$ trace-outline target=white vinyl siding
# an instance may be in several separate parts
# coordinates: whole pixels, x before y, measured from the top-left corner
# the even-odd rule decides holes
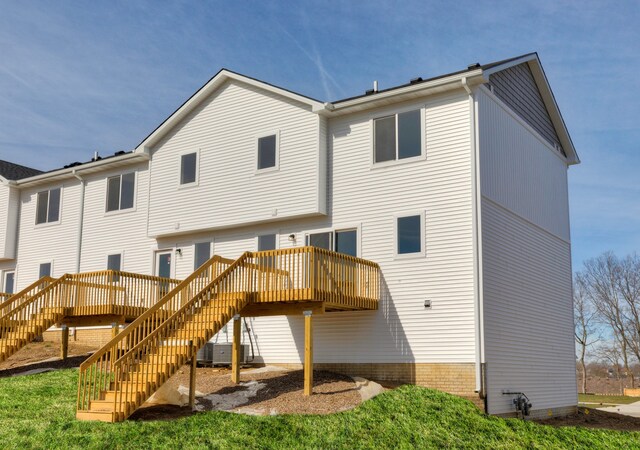
[[[152,159],[149,222],[149,235],[157,237],[219,229],[297,217],[320,215],[327,209],[321,204],[320,177],[325,177],[326,164],[319,163],[326,155],[326,142],[318,143],[320,122],[318,117],[309,107],[236,81],[226,84],[205,100],[152,149]],[[167,179],[175,179],[175,156],[186,148],[199,148],[199,178],[198,189],[177,190]],[[278,129],[278,171],[257,172],[257,138]]]
[[[480,160],[482,202],[481,206],[484,333],[488,409],[491,414],[513,413],[512,397],[501,393],[507,391],[524,392],[530,398],[534,410],[546,410],[577,405],[573,328],[571,256],[567,191],[567,167],[560,155],[506,107],[482,89],[478,94]]]
[[[20,193],[18,189],[0,184],[0,261],[14,259],[16,255],[16,249],[18,233],[18,222],[20,207]]]

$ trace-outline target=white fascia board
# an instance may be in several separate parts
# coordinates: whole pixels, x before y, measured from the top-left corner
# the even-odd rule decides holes
[[[469,71],[429,81],[423,82],[401,88],[394,89],[384,92],[380,92],[346,101],[335,104],[325,104],[325,108],[331,112],[335,112],[347,110],[350,108],[370,103],[374,106],[376,102],[386,101],[395,97],[400,97],[407,94],[417,93],[422,91],[426,94],[431,90],[439,88],[448,87],[451,89],[457,87],[462,87],[462,80],[465,79],[468,84],[472,85],[481,84],[487,81],[481,69]]]
[[[22,179],[15,182],[16,186],[26,187],[73,177],[82,172],[91,171],[95,171],[109,168],[114,165],[128,162],[135,163],[149,160],[148,156],[134,153],[126,153],[128,154],[108,158],[58,170],[41,174],[31,177]]]
[[[136,148],[134,153],[149,153],[151,148],[169,131],[196,107],[200,103],[214,92],[228,80],[235,80],[295,101],[309,106],[314,113],[324,109],[324,104],[303,96],[252,78],[223,69],[200,89],[180,107],[172,114],[155,130],[143,141]]]

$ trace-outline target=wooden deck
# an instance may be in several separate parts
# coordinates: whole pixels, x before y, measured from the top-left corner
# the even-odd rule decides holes
[[[182,282],[174,286],[157,302],[148,308],[118,335],[81,365],[78,394],[77,417],[83,420],[102,420],[111,422],[124,420],[184,364],[195,357],[196,351],[225,325],[234,318],[234,374],[238,369],[239,333],[235,332],[241,316],[305,315],[305,346],[308,350],[305,360],[305,393],[312,393],[312,345],[311,318],[314,314],[377,309],[380,289],[379,267],[373,262],[313,247],[303,247],[261,252],[246,252],[236,260],[229,260],[215,256]],[[78,311],[90,311],[82,308],[99,306],[92,304],[83,304]]]

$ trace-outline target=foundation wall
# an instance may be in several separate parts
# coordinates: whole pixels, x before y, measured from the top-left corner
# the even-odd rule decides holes
[[[89,346],[93,346],[97,348],[104,346],[112,337],[112,331],[111,327],[102,328],[90,327],[84,328],[76,328],[74,332],[73,329],[70,330],[69,341],[78,343]],[[61,329],[52,329],[43,333],[43,341],[54,342],[60,343],[61,339]]]
[[[568,406],[545,409],[534,409],[530,411],[530,415],[526,417],[527,420],[532,419],[545,419],[555,417],[561,417],[566,416],[577,413],[577,406],[573,405],[574,406]],[[515,411],[511,413],[494,414],[497,416],[505,418],[514,418],[519,417]],[[535,405],[532,406],[535,408]]]

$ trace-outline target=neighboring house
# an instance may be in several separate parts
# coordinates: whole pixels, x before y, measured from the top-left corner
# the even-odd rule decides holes
[[[220,71],[132,151],[45,173],[2,173],[0,247],[4,284],[12,275],[17,288],[26,286],[40,276],[111,269],[184,278],[214,253],[232,259],[246,251],[312,245],[354,255],[379,263],[383,278],[380,310],[318,316],[314,333],[316,366],[371,378],[411,382],[466,396],[485,397],[489,414],[513,413],[512,391],[527,393],[537,414],[560,414],[573,411],[577,403],[573,335],[571,256],[566,169],[579,161],[536,53],[440,76],[327,104],[227,70]],[[250,326],[258,361],[300,366],[302,317],[253,318]]]

